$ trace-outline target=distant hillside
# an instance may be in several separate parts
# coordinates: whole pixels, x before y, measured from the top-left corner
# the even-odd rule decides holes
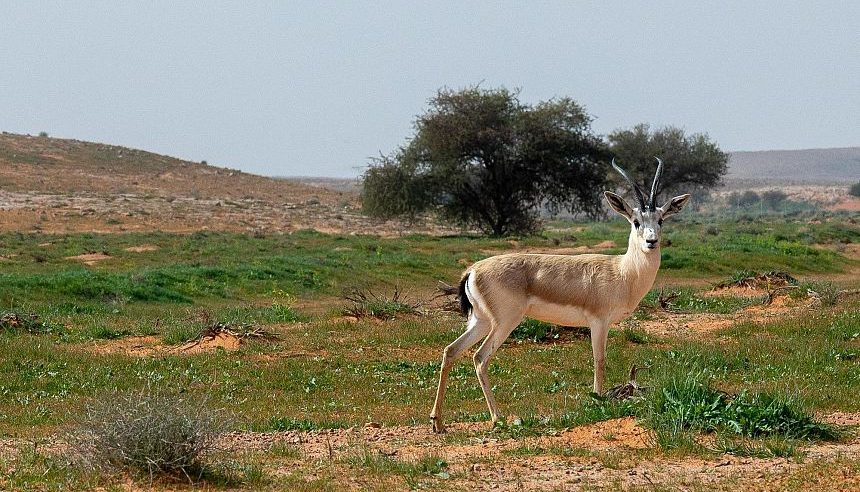
[[[250,198],[282,203],[303,201],[312,197],[323,202],[335,203],[344,199],[342,193],[287,180],[271,178],[179,159],[140,150],[117,146],[76,140],[13,134],[4,132],[0,137],[0,189],[19,192],[125,194],[224,199]]]
[[[310,229],[332,233],[393,234],[451,232],[435,223],[417,224],[373,220],[361,214],[355,184],[342,180],[317,179],[302,183],[289,179],[265,177],[124,147],[76,140],[4,133],[0,134],[0,232],[19,232],[57,234],[81,232],[111,233],[141,231],[170,231],[174,232],[229,231],[264,234]]]
[[[801,183],[820,184],[853,183],[860,181],[860,147],[844,148],[734,152],[730,152],[729,170],[726,179],[730,186],[733,182],[742,181],[752,184],[774,184]]]

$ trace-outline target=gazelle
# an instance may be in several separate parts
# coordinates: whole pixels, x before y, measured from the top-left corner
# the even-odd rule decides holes
[[[681,210],[690,198],[689,194],[674,197],[660,207],[656,207],[656,198],[663,167],[662,161],[657,157],[658,165],[647,204],[641,188],[613,160],[612,165],[631,186],[637,198],[639,207],[633,209],[620,195],[604,190],[604,195],[610,207],[631,222],[627,252],[622,255],[584,254],[576,255],[528,254],[517,253],[494,256],[477,262],[463,274],[458,293],[461,310],[468,318],[467,330],[444,350],[436,398],[430,417],[435,432],[444,432],[441,409],[449,373],[453,365],[466,351],[480,340],[484,340],[474,355],[476,372],[494,424],[501,418],[488,379],[487,370],[490,359],[525,316],[566,326],[588,326],[591,331],[594,371],[593,391],[599,394],[603,391],[606,344],[609,325],[630,315],[653,285],[660,263],[660,237],[663,220]]]

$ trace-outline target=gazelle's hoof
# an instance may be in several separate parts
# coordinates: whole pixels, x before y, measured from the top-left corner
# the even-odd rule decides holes
[[[439,434],[446,432],[445,426],[442,424],[441,420],[434,416],[431,416],[430,419],[432,427],[434,433]]]

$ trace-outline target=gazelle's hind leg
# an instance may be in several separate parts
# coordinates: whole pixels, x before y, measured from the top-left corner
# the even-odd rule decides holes
[[[496,324],[489,335],[476,352],[474,356],[474,361],[477,375],[484,395],[486,400],[493,424],[495,424],[501,417],[489,381],[487,371],[490,360],[495,353],[508,337],[510,334],[523,319],[522,312],[516,316],[507,317],[505,322]]]
[[[447,379],[450,371],[454,363],[471,347],[489,334],[491,325],[489,321],[485,319],[478,318],[473,311],[470,316],[466,331],[452,343],[446,347],[444,351],[441,365],[440,378],[435,401],[430,416],[431,422],[433,426],[433,431],[437,433],[444,432],[444,426],[442,422],[441,410],[446,388]]]

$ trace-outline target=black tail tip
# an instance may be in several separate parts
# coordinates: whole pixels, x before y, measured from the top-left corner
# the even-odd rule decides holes
[[[458,298],[460,306],[460,310],[463,315],[468,317],[472,310],[472,305],[467,296],[466,291],[466,285],[469,277],[469,273],[463,276],[460,282],[458,290]]]

